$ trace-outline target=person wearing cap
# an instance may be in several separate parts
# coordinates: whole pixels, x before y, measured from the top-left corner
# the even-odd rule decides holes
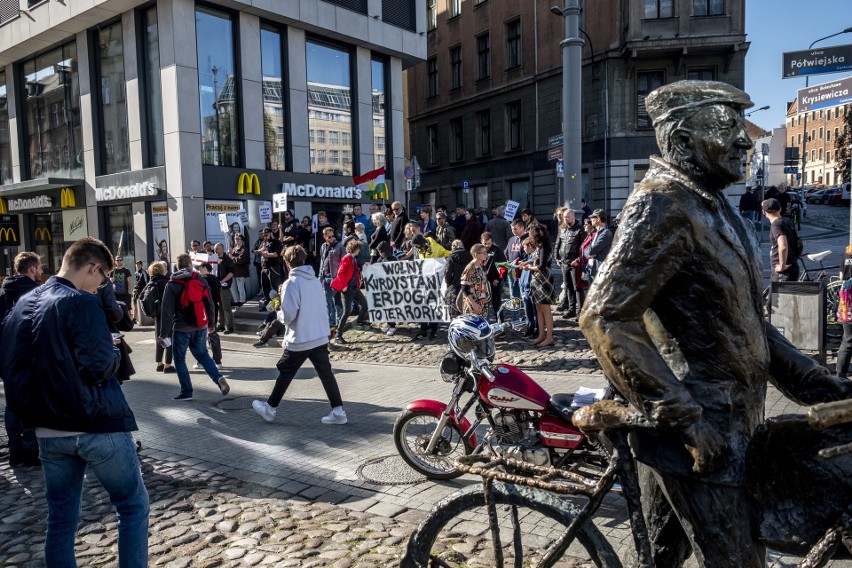
[[[763,214],[770,222],[769,236],[771,245],[770,254],[770,281],[798,281],[799,273],[797,246],[799,238],[795,229],[790,221],[782,216],[783,207],[777,198],[770,198],[762,201],[761,206]]]
[[[764,417],[767,383],[770,379],[785,395],[801,405],[850,397],[850,383],[833,376],[814,360],[802,354],[763,318],[762,274],[757,237],[722,192],[724,188],[740,179],[743,159],[751,145],[741,112],[753,104],[745,92],[718,81],[681,81],[662,86],[646,96],[646,106],[662,156],[650,157],[650,169],[626,201],[618,234],[589,291],[579,325],[613,386],[656,426],[652,429],[637,429],[631,433],[631,447],[640,465],[643,500],[655,566],[680,567],[693,552],[702,567],[764,568],[766,549],[757,539],[754,508],[745,484],[747,446]]]

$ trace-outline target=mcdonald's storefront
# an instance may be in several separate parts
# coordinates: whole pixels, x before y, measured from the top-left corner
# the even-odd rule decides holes
[[[78,187],[64,187],[41,190],[29,193],[19,193],[0,199],[0,257],[0,267],[5,275],[11,273],[11,261],[19,250],[31,250],[41,255],[46,274],[51,275],[56,273],[61,265],[63,255],[72,242],[88,233],[86,215],[81,197],[82,189]]]

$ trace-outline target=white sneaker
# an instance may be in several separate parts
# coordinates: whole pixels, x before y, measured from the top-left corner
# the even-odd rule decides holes
[[[276,409],[270,406],[266,401],[254,400],[252,403],[252,407],[262,418],[268,422],[272,422],[274,420],[276,413]]]
[[[197,370],[198,369],[202,368],[200,364],[199,363],[195,363],[192,368]]]
[[[391,327],[387,329],[386,334],[387,336],[391,336],[395,335],[396,331],[396,327]]]
[[[338,411],[332,410],[329,414],[321,419],[323,424],[345,424],[348,422],[346,414],[344,410]]]
[[[218,370],[222,370],[223,369],[223,365],[220,363],[216,363],[215,365]]]

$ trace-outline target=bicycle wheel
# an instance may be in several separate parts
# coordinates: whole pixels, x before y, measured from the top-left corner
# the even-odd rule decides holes
[[[826,309],[826,323],[838,323],[837,314],[839,307],[839,295],[843,281],[837,281],[833,281],[826,285],[825,305]]]
[[[578,528],[576,538],[562,558],[543,565],[541,560],[547,549],[565,530],[578,513],[576,506],[552,493],[524,486],[513,485],[494,481],[493,493],[497,509],[499,532],[506,566],[547,568],[555,565],[582,568],[590,567],[621,568],[622,564],[612,546],[591,521]],[[400,568],[453,567],[500,567],[496,560],[483,487],[477,484],[450,496],[438,503],[427,518],[410,538]]]

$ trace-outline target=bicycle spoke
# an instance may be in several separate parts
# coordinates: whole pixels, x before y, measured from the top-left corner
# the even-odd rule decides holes
[[[515,568],[522,568],[523,564],[523,547],[520,523],[518,516],[518,509],[515,505],[511,505],[511,520],[513,532],[513,546],[515,558],[514,564]]]

